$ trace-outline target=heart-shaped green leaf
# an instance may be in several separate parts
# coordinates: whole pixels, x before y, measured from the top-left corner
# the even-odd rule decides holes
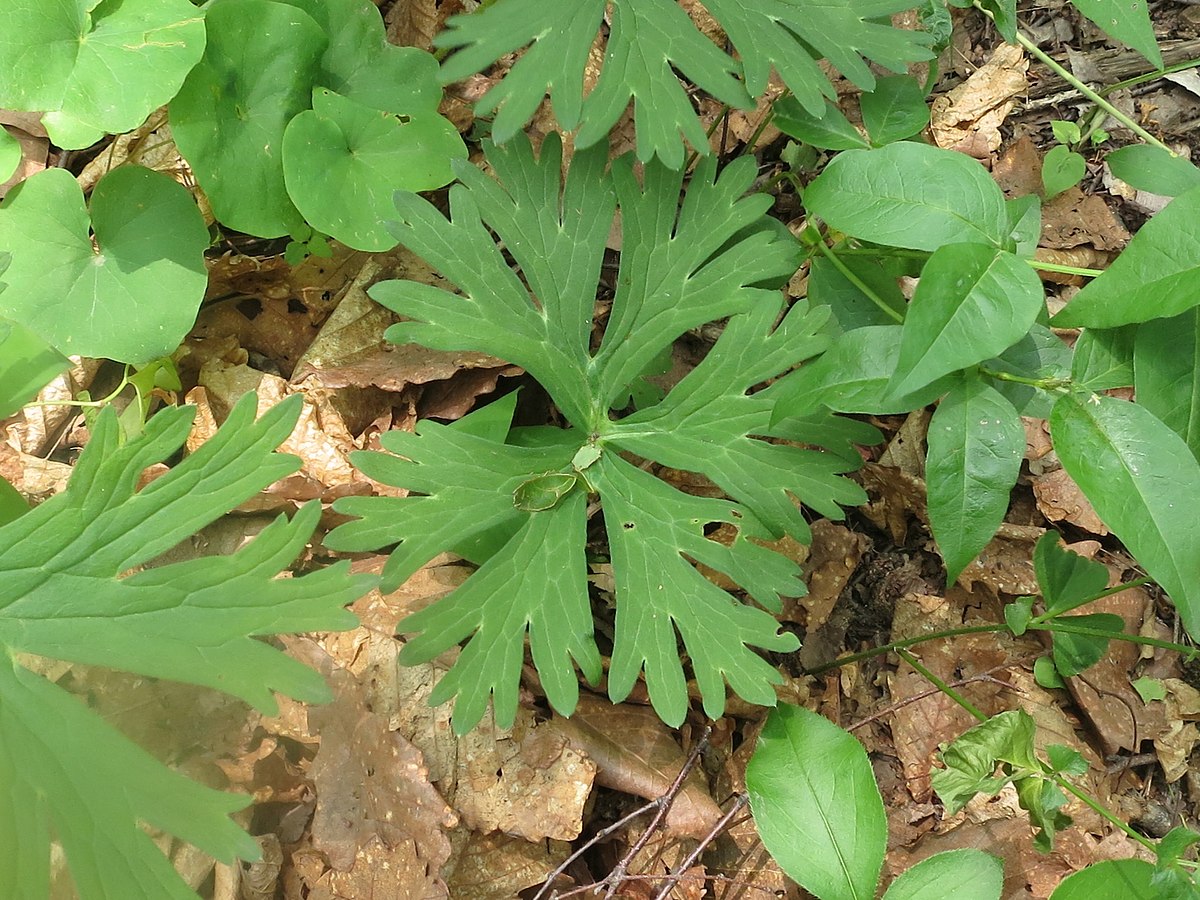
[[[95,186],[89,212],[76,180],[64,169],[49,169],[19,184],[0,205],[0,245],[11,250],[13,262],[3,277],[10,287],[0,297],[0,313],[25,325],[63,353],[141,363],[173,352],[193,323],[208,280],[202,254],[209,240],[205,224],[188,191],[167,177],[141,167],[129,166],[113,170]]]
[[[231,228],[264,237],[278,237],[303,228],[303,220],[289,198],[284,181],[282,151],[284,130],[291,118],[310,107],[312,88],[328,38],[308,14],[292,6],[267,0],[217,0],[207,8],[208,45],[201,61],[191,72],[171,105],[172,131],[177,144],[207,194],[216,218]]]
[[[124,0],[120,2],[45,2],[41,0],[10,0],[4,3],[4,27],[0,31],[0,71],[7,73],[0,83],[0,107],[47,112],[43,121],[54,143],[63,148],[85,148],[106,133],[119,133],[137,128],[153,110],[170,100],[203,52],[205,44],[204,15],[186,0]]]
[[[392,198],[396,190],[422,191],[439,187],[452,180],[451,160],[466,158],[466,149],[455,127],[433,109],[399,116],[366,106],[322,88],[313,91],[313,109],[296,115],[285,131],[283,145],[285,182],[293,202],[311,225],[352,247],[368,251],[384,251],[398,242],[382,224],[396,215]]]

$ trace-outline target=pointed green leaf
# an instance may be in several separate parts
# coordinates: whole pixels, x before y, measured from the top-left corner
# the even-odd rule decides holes
[[[892,882],[884,896],[884,900],[999,900],[1003,889],[1004,878],[1002,860],[976,849],[960,849],[938,853],[923,860],[905,871]]]
[[[383,223],[394,214],[393,194],[397,190],[422,191],[443,186],[452,180],[451,160],[466,158],[466,148],[453,125],[434,111],[415,111],[399,116],[369,107],[319,87],[313,94],[313,109],[299,113],[288,125],[283,136],[284,176],[289,196],[311,226],[356,249],[379,252],[392,248],[397,243]]]
[[[1137,331],[1143,326],[1131,325],[1117,328],[1105,329],[1089,328],[1084,330],[1076,341],[1071,367],[1071,377],[1079,385],[1093,391],[1101,391],[1134,385],[1134,362]]]
[[[826,900],[872,900],[886,848],[887,828],[883,805],[866,752],[856,739],[824,718],[804,708],[785,704],[770,713],[746,770],[746,784],[755,823],[765,846],[786,874],[810,892]]]
[[[930,119],[930,112],[920,85],[912,76],[904,74],[881,78],[873,91],[863,93],[859,99],[864,124],[874,146],[881,146],[913,136],[926,127]]]
[[[1059,399],[1049,420],[1053,442],[1065,470],[1083,490],[1098,514],[1173,599],[1188,633],[1200,634],[1200,534],[1193,526],[1194,511],[1200,507],[1200,465],[1184,441],[1144,407],[1103,395],[1068,395]]]
[[[996,533],[1008,509],[1011,489],[1015,486],[1025,449],[1025,433],[1016,409],[1002,396],[979,378],[964,378],[942,399],[928,427],[926,477],[930,526],[946,565],[948,583],[953,583],[966,565],[977,556]]]
[[[864,149],[871,146],[832,100],[824,99],[824,109],[818,114],[811,113],[793,96],[786,96],[773,105],[773,122],[784,134],[815,147],[834,150]]]
[[[1054,326],[1108,328],[1176,315],[1200,304],[1200,197],[1200,187],[1177,197],[1141,228],[1130,243],[1105,272],[1083,288],[1051,321]]]
[[[1100,28],[1103,32],[1137,50],[1158,70],[1165,66],[1157,43],[1146,0],[1132,0],[1128,3],[1121,0],[1072,0],[1072,5]]]
[[[328,39],[311,17],[295,7],[270,0],[216,0],[205,7],[208,42],[203,58],[187,77],[170,107],[172,134],[204,190],[218,219],[228,227],[264,238],[297,233],[304,223],[286,192],[283,165],[283,138],[288,121],[311,106],[312,90]]]
[[[1034,566],[1045,609],[1045,616],[1056,616],[1072,610],[1094,599],[1108,587],[1109,577],[1107,567],[1099,562],[1087,559],[1061,546],[1059,533],[1049,530],[1039,540],[1034,549]]]
[[[881,325],[857,328],[840,336],[822,356],[785,378],[774,392],[777,403],[775,419],[800,415],[825,407],[839,412],[881,414],[904,412],[924,407],[949,390],[953,382],[949,377],[939,379],[911,394],[897,397],[891,392],[891,383],[899,358],[902,327]]]
[[[48,169],[19,184],[0,204],[0,245],[12,252],[12,263],[3,277],[10,288],[0,295],[0,314],[22,323],[63,353],[140,363],[173,353],[193,324],[207,284],[203,253],[209,242],[207,228],[188,191],[168,177],[138,166],[123,166],[106,175],[91,193],[90,214],[76,180],[64,169]]]
[[[1137,401],[1182,438],[1200,459],[1200,310],[1194,308],[1182,314],[1165,319],[1156,319],[1138,325],[1132,351],[1134,383]]]
[[[708,152],[708,140],[676,72],[725,104],[745,108],[753,104],[749,95],[763,92],[772,65],[808,112],[818,114],[835,92],[810,51],[813,47],[858,87],[870,90],[876,82],[863,57],[901,73],[909,62],[930,58],[929,36],[869,21],[910,7],[908,0],[799,0],[711,0],[707,7],[729,37],[740,64],[698,31],[694,22],[674,0],[589,0],[548,6],[540,0],[502,0],[474,14],[452,18],[446,31],[434,38],[437,46],[456,50],[443,64],[442,79],[446,84],[484,71],[506,54],[524,49],[509,73],[484,96],[477,112],[497,110],[492,136],[502,144],[520,131],[546,95],[551,97],[556,120],[567,131],[580,127],[575,146],[586,147],[604,138],[633,99],[637,130],[638,158],[645,161],[655,156],[670,168],[680,168],[684,159],[682,136],[700,153]],[[603,23],[608,25],[606,56],[594,89],[584,98],[583,85],[591,48]],[[746,87],[737,79],[745,71]]]
[[[896,247],[933,251],[946,244],[965,242],[1004,248],[1010,231],[1003,194],[982,166],[963,154],[917,143],[899,142],[878,149],[845,151],[837,156],[803,193],[806,209],[839,230],[865,240]]]
[[[892,382],[894,393],[909,394],[943,376],[1002,353],[1028,333],[1044,303],[1044,293],[1036,273],[1014,254],[979,244],[951,244],[936,250],[925,265],[903,326],[898,363]]]
[[[272,690],[315,702],[329,697],[318,674],[256,638],[284,632],[346,629],[356,620],[342,607],[365,591],[370,579],[349,576],[345,563],[303,577],[275,578],[304,548],[320,515],[319,504],[302,507],[290,522],[282,516],[235,554],[143,568],[146,563],[298,466],[295,458],[272,452],[297,421],[299,397],[283,402],[253,422],[255,395],[249,394],[236,405],[215,437],[140,492],[134,492],[143,469],[177,451],[190,429],[193,409],[165,409],[152,418],[140,436],[121,445],[115,412],[107,408],[100,416],[66,490],[0,529],[0,782],[0,843],[9,853],[0,873],[0,895],[44,896],[52,833],[62,844],[78,892],[85,899],[119,896],[136,900],[195,897],[139,825],[148,822],[227,862],[259,855],[254,842],[227,817],[246,801],[187,781],[137,748],[76,699],[14,662],[14,654],[35,654],[209,686],[242,698],[271,714],[277,709]]]
[[[1137,189],[1169,197],[1176,197],[1200,185],[1200,168],[1182,156],[1174,155],[1160,147],[1156,147],[1146,144],[1136,144],[1120,148],[1106,155],[1105,160],[1113,175]]]
[[[105,134],[135,130],[153,110],[169,101],[205,49],[204,14],[186,0],[125,0],[119,3],[71,2],[46,3],[41,0],[10,0],[4,4],[5,25],[0,34],[0,70],[10,74],[0,82],[0,107],[47,112],[43,121],[56,146],[73,149],[89,146]]]
[[[1051,895],[1050,900],[1161,900],[1161,896],[1151,883],[1155,870],[1153,864],[1139,859],[1122,859],[1097,862],[1065,878]]]

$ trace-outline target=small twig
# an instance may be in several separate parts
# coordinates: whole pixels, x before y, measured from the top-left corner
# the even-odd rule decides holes
[[[692,749],[664,797],[664,801],[656,814],[642,834],[602,883],[607,883],[608,887],[603,900],[612,900],[632,861],[649,841],[651,837],[664,820],[677,796],[682,789],[683,784],[698,760],[712,733],[712,726],[707,724],[701,736]]]
[[[697,847],[683,860],[667,878],[666,882],[654,899],[656,900],[666,900],[675,886],[714,839],[723,832],[730,822],[748,803],[748,794],[740,793],[736,796],[733,806],[713,827],[708,835],[698,843]]]
[[[712,726],[708,725],[682,766],[679,773],[665,793],[635,810],[598,832],[552,871],[548,874],[542,887],[531,900],[543,900],[555,879],[566,871],[568,867],[595,845],[639,817],[653,810],[658,810],[641,838],[604,880],[588,887],[595,888],[608,884],[617,876],[624,878],[627,867],[669,811],[672,803],[682,788],[684,781],[694,766],[711,734]],[[550,898],[560,898],[559,894],[555,891]],[[606,897],[612,897],[611,888]]]

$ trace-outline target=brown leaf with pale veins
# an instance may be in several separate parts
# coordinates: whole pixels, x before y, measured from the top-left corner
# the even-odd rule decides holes
[[[436,874],[450,856],[451,848],[444,830],[456,825],[457,817],[429,781],[422,754],[401,735],[391,730],[386,719],[370,711],[364,702],[362,685],[347,671],[335,668],[329,675],[335,698],[328,706],[312,709],[308,715],[313,728],[321,735],[321,745],[310,769],[317,794],[317,805],[312,824],[312,845],[326,854],[333,868],[345,872],[357,867],[361,854],[379,840],[389,853],[412,843],[420,867]]]
[[[597,781],[601,785],[650,800],[665,795],[685,762],[685,755],[673,738],[672,733],[650,709],[627,704],[615,706],[598,698],[583,694],[576,711],[570,719],[555,717],[553,727],[566,736],[570,743],[593,759],[598,767]],[[707,835],[723,814],[694,770],[676,798],[666,819],[666,827],[671,834],[699,838]]]
[[[942,148],[960,151],[977,158],[986,159],[999,148],[1001,141],[999,129],[1014,105],[1014,98],[1027,90],[1028,62],[1021,47],[1001,43],[988,62],[973,73],[965,82],[944,95],[935,98],[931,110],[931,130],[936,144]]]
[[[523,889],[542,884],[553,869],[565,859],[570,849],[569,845],[555,841],[532,843],[498,833],[486,834],[457,832],[455,842],[455,855],[444,870],[451,897],[473,900],[513,900]]]

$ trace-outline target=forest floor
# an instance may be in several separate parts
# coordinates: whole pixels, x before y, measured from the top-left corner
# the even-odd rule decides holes
[[[431,562],[393,595],[370,594],[353,605],[363,624],[352,632],[284,638],[287,651],[328,675],[334,702],[319,708],[285,700],[271,719],[213,692],[82,667],[63,669],[58,683],[84,694],[129,736],[193,777],[255,797],[244,823],[265,847],[264,862],[237,871],[173,846],[175,864],[203,894],[220,900],[445,897],[485,900],[555,896],[653,897],[701,840],[710,842],[668,895],[683,900],[804,896],[767,856],[747,815],[718,824],[743,785],[745,765],[766,711],[731,699],[725,717],[708,724],[698,707],[680,730],[663,726],[639,692],[618,707],[587,691],[570,721],[551,714],[529,666],[517,724],[507,731],[485,722],[464,738],[452,735],[448,709],[424,702],[447,661],[398,667],[396,623],[462,583],[466,564],[447,555]],[[813,545],[786,548],[803,567],[811,593],[787,604],[780,622],[804,640],[800,652],[775,660],[787,676],[779,699],[815,709],[856,735],[870,754],[891,827],[885,879],[936,851],[973,846],[1005,859],[1005,898],[1046,898],[1065,876],[1097,860],[1135,856],[1139,847],[1077,801],[1065,809],[1075,819],[1047,854],[1035,851],[1028,819],[1010,791],[946,817],[929,783],[937,749],[975,722],[902,659],[890,654],[830,668],[839,656],[936,630],[1003,620],[1004,603],[1037,590],[1031,550],[1046,529],[1058,530],[1072,549],[1106,564],[1113,585],[1142,574],[1053,458],[1044,421],[1026,419],[1026,460],[1004,525],[985,552],[950,586],[926,525],[923,459],[929,410],[873,421],[889,440],[869,451],[858,477],[872,499],[841,522],[815,521]],[[523,387],[519,416],[539,425],[551,412],[544,394],[516,367],[489,357],[379,344],[392,315],[366,298],[366,287],[393,276],[437,283],[438,276],[402,249],[371,255],[335,246],[334,257],[288,266],[273,245],[231,237],[211,254],[209,296],[178,358],[186,401],[199,407],[190,447],[204,441],[244,391],[257,390],[265,407],[296,391],[309,401],[286,450],[302,457],[304,468],[176,550],[174,558],[230,552],[298,502],[391,491],[350,466],[349,451],[377,447],[379,434],[429,418],[452,421],[497,394]],[[1189,764],[1200,735],[1200,674],[1173,655],[1115,641],[1102,662],[1055,690],[1039,686],[1031,670],[1046,648],[1035,635],[978,634],[919,646],[920,662],[986,713],[1025,709],[1048,741],[1077,749],[1090,762],[1085,788],[1144,834],[1160,836],[1177,824],[1195,825],[1191,811],[1200,799],[1200,773]],[[1089,116],[1091,104],[1021,50],[1002,44],[981,14],[959,12],[934,94],[930,140],[980,159],[1010,198],[1042,192],[1041,159],[1054,144],[1050,122]],[[1101,122],[1107,141],[1084,149],[1088,174],[1044,206],[1041,259],[1102,269],[1164,202],[1113,179],[1102,162],[1103,152],[1136,140],[1118,124]],[[68,407],[27,410],[0,444],[0,471],[28,495],[45,498],[61,489],[88,429]],[[1061,0],[1020,14],[1037,42],[1085,81],[1106,85],[1148,71],[1139,55],[1115,47]],[[1112,92],[1108,98],[1166,143],[1196,158],[1200,140],[1200,70],[1192,69]],[[717,154],[755,153],[765,185],[779,172],[786,139],[768,124],[748,149],[766,109],[729,115],[701,98]],[[1154,589],[1138,587],[1110,596],[1096,611],[1117,613],[1132,633],[1180,641],[1174,610]],[[1153,11],[1167,64],[1200,57],[1200,6],[1163,1]],[[162,145],[141,164],[180,172],[169,142],[147,141],[153,122],[143,134],[68,164],[86,182],[143,146]],[[422,45],[454,3],[385,4],[393,40]],[[708,329],[681,339],[664,387],[681,378],[712,343]],[[473,125],[468,101],[487,86],[482,78],[453,88],[443,109],[467,135]],[[49,390],[103,395],[112,371],[90,364]],[[774,214],[794,230],[803,225],[802,209],[786,181],[774,181]],[[598,617],[611,623],[611,569],[599,562],[590,573]],[[1052,312],[1079,290],[1077,277],[1047,278]],[[650,812],[608,832],[624,816],[669,792],[674,799],[665,817]],[[26,167],[57,164],[32,132],[26,142]],[[1162,680],[1165,697],[1146,703],[1133,685],[1142,677]],[[709,489],[688,472],[658,472],[691,492]],[[323,565],[334,556],[315,542],[301,568]],[[355,558],[355,570],[379,572],[383,556]],[[617,131],[614,154],[631,147],[632,125]],[[793,297],[806,296],[805,268],[787,286]],[[532,124],[534,142],[553,125],[547,113]],[[857,99],[848,91],[842,107],[854,119]]]

